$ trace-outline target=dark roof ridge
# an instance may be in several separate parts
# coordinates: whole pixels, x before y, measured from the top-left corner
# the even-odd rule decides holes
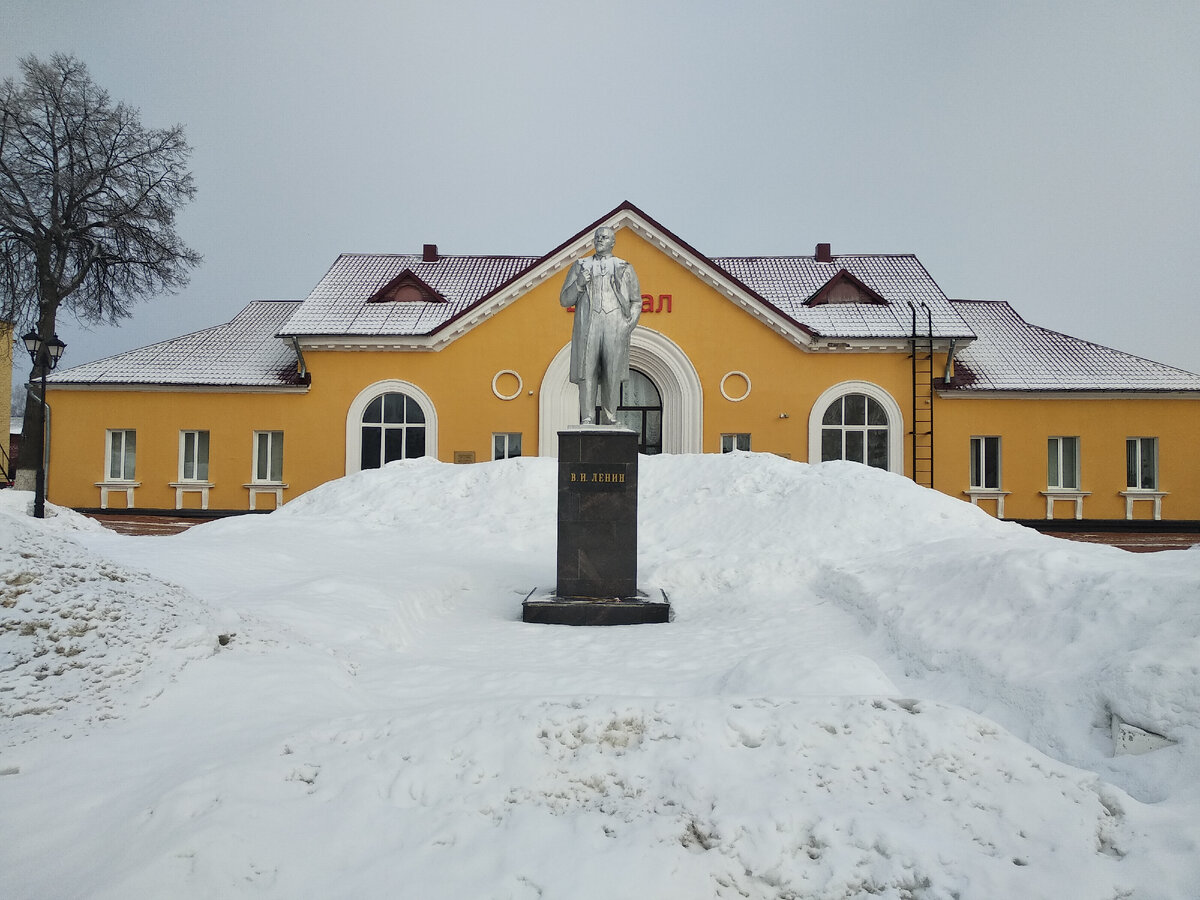
[[[439,250],[439,259],[435,261],[427,261],[429,265],[435,265],[440,262],[449,259],[527,259],[536,258],[535,254],[528,254],[513,253],[509,254],[453,253],[444,253]],[[422,252],[373,252],[343,251],[338,254],[337,259],[350,257],[395,258],[418,257],[422,256]]]
[[[815,260],[815,254],[784,253],[780,254],[763,254],[717,254],[711,258],[724,259],[751,260],[756,259],[798,259]],[[886,253],[856,252],[830,254],[833,260],[847,257],[866,258],[917,258],[917,254],[912,252]],[[824,264],[833,265],[832,261]]]

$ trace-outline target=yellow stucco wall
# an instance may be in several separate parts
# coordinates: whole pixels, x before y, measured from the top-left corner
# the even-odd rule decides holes
[[[100,507],[100,492],[95,483],[104,480],[106,432],[110,429],[134,429],[137,433],[136,481],[135,506],[145,508],[175,509],[175,490],[168,485],[178,480],[179,434],[182,429],[210,431],[209,479],[214,485],[209,508],[248,509],[248,491],[242,486],[251,481],[254,431],[284,430],[284,481],[290,484],[294,473],[298,484],[285,493],[285,500],[319,484],[304,462],[303,442],[315,432],[302,406],[303,394],[80,390],[58,387],[48,390],[53,412],[47,497],[61,506]],[[187,494],[185,507],[199,508],[198,494]],[[115,494],[109,506],[124,507],[124,494]]]
[[[522,432],[524,455],[538,454],[539,390],[548,366],[570,339],[572,316],[557,304],[564,270],[514,301],[440,351],[305,350],[312,383],[308,390],[277,393],[76,390],[52,386],[50,398],[54,409],[49,488],[52,502],[78,507],[98,507],[107,428],[132,428],[138,431],[137,507],[174,508],[180,429],[210,431],[211,509],[247,509],[254,430],[284,430],[285,500],[346,473],[347,413],[354,399],[369,385],[391,379],[411,382],[429,396],[438,414],[438,458],[449,463],[457,452],[472,451],[478,461],[490,460],[493,432]],[[853,380],[870,382],[889,393],[901,411],[908,431],[912,405],[911,369],[907,352],[809,352],[801,350],[627,228],[618,232],[616,254],[634,263],[644,295],[670,294],[670,312],[642,314],[640,325],[663,334],[681,347],[696,370],[703,393],[703,451],[718,452],[721,433],[750,432],[753,450],[783,454],[802,462],[809,459],[809,416],[818,397],[831,386]],[[1011,491],[1006,512],[1008,518],[1043,518],[1047,435],[1080,435],[1086,517],[1123,518],[1124,440],[1130,435],[1160,438],[1160,488],[1172,492],[1164,502],[1164,517],[1200,519],[1200,484],[1196,467],[1187,465],[1187,450],[1200,440],[1199,400],[937,399],[936,404],[936,487],[958,498],[968,486],[968,439],[973,435],[1003,435],[1003,487]],[[493,376],[504,369],[518,372],[524,384],[520,395],[506,402],[492,393]],[[721,379],[731,371],[745,372],[753,387],[746,399],[734,403],[721,395]],[[903,435],[903,472],[912,474],[910,439]],[[506,375],[499,384],[502,394],[514,391],[516,380]],[[1149,504],[1136,504],[1138,518],[1149,515]],[[189,494],[187,506],[198,506],[198,497]]]
[[[1033,397],[1001,399],[948,398],[937,401],[935,427],[937,433],[935,487],[960,498],[969,485],[969,441],[972,436],[1001,435],[1002,488],[1011,492],[1006,499],[1005,518],[1045,518],[1046,498],[1039,493],[1047,488],[1047,438],[1054,436],[1079,436],[1080,490],[1091,493],[1082,506],[1085,519],[1124,519],[1126,502],[1120,493],[1126,486],[1126,439],[1132,437],[1157,437],[1159,442],[1159,490],[1169,492],[1162,502],[1163,519],[1200,519],[1200,468],[1196,465],[1193,449],[1200,438],[1200,401],[1185,399],[1067,397],[1046,399]],[[1152,518],[1153,504],[1140,500],[1132,505],[1135,519]],[[1060,500],[1055,507],[1055,518],[1071,518],[1074,509]],[[995,503],[983,502],[982,507],[993,512]]]

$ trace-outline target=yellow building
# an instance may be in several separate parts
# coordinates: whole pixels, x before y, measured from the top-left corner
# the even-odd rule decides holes
[[[253,302],[228,324],[51,375],[49,400],[54,412],[48,488],[52,502],[78,508],[245,510],[271,508],[328,480],[397,459],[428,455],[450,463],[556,453],[557,431],[577,423],[577,391],[567,378],[572,314],[560,308],[557,297],[568,265],[590,252],[593,230],[602,223],[617,229],[616,255],[633,263],[643,290],[642,315],[631,345],[632,378],[623,392],[621,418],[638,432],[645,453],[767,451],[803,461],[846,458],[900,473],[1006,518],[1164,519],[1200,520],[1200,469],[1190,460],[1200,437],[1200,376],[1029,325],[1005,303],[950,300],[913,255],[835,254],[823,243],[811,257],[707,257],[631,204],[624,204],[541,257],[449,256],[428,244],[420,255],[341,255],[305,300]]]

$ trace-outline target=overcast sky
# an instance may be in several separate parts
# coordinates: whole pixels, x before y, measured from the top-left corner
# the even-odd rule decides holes
[[[84,329],[64,319],[59,325],[70,366],[226,321],[253,298],[304,298],[340,252],[416,252],[427,242],[447,253],[544,253],[627,199],[708,255],[810,254],[821,240],[838,252],[916,253],[949,297],[1006,300],[1034,323],[1200,373],[1200,3],[729,2],[411,2],[284,0],[1,0],[0,75],[15,75],[20,56],[74,52],[113,97],[139,107],[146,126],[186,125],[199,195],[178,221],[183,238],[206,257],[184,292],[149,300],[118,328]],[[27,357],[18,353],[18,379],[28,372]]]

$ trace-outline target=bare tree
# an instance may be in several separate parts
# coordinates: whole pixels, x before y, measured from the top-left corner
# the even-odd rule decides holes
[[[93,82],[85,65],[72,56],[56,54],[44,62],[32,56],[21,59],[22,81],[7,78],[0,87],[0,316],[14,320],[20,330],[32,325],[44,342],[54,336],[57,314],[64,308],[84,322],[114,322],[130,315],[132,306],[140,299],[183,286],[201,258],[175,234],[175,214],[196,192],[187,164],[191,153],[180,124],[164,129],[145,129],[135,108],[111,101],[108,93]],[[30,402],[24,435],[40,434],[42,427],[38,404]],[[41,452],[41,441],[22,440],[31,452]],[[30,468],[23,448],[21,468]],[[31,381],[40,374],[36,366]]]

